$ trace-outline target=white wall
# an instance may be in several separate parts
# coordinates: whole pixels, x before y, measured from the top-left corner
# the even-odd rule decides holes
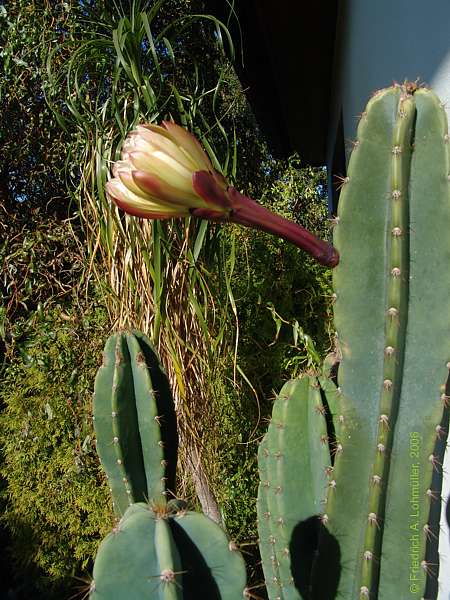
[[[448,101],[447,111],[450,118],[450,1],[443,0],[343,0],[340,18],[340,28],[333,109],[333,125],[342,106],[343,111],[345,135],[350,141],[355,135],[358,115],[362,112],[368,99],[375,90],[388,86],[394,81],[401,83],[406,79],[414,81],[418,78],[422,82],[434,88],[443,101]]]

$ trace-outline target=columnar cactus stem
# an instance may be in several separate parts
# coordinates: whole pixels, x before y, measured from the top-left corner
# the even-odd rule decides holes
[[[320,517],[322,525],[315,564],[308,576],[311,585],[300,582],[304,600],[330,600],[338,597],[347,600],[380,600],[413,597],[435,600],[437,595],[440,482],[442,478],[442,456],[448,429],[450,350],[450,173],[449,140],[445,110],[432,92],[407,83],[375,93],[362,116],[342,192],[333,237],[341,258],[334,272],[335,298],[336,354],[340,360],[337,387],[329,374],[318,377],[330,411],[327,416],[332,464],[328,471],[328,495]],[[297,483],[298,505],[310,506],[309,491]],[[321,585],[325,578],[338,580],[337,590],[324,594]],[[340,548],[330,555],[330,533]],[[306,421],[300,432],[310,438],[311,431]]]
[[[321,512],[327,489],[326,473],[330,463],[326,425],[319,386],[315,377],[305,376],[301,379],[288,382],[282,389],[274,404],[272,420],[267,433],[260,446],[258,455],[261,478],[257,503],[261,553],[267,586],[273,598],[284,600],[296,600],[301,598],[295,584],[292,560],[302,560],[295,550],[296,545],[292,540],[298,533],[294,530],[301,521]],[[297,477],[302,481],[304,502],[297,503]]]
[[[428,399],[445,379],[438,372],[439,363],[445,364],[450,350],[443,307],[449,312],[450,285],[443,282],[441,256],[449,257],[448,236],[442,232],[439,238],[440,272],[431,269],[436,257],[430,257],[430,214],[436,217],[442,230],[450,224],[450,201],[447,178],[449,162],[445,152],[446,127],[442,109],[431,92],[398,86],[378,93],[372,98],[362,118],[341,199],[338,224],[335,228],[335,243],[341,254],[341,262],[334,274],[336,294],[335,319],[342,359],[339,374],[345,423],[336,425],[339,447],[334,468],[337,484],[336,493],[330,494],[326,509],[328,529],[339,539],[343,566],[339,591],[345,597],[357,599],[403,597],[408,586],[408,568],[411,546],[407,515],[410,507],[405,500],[412,488],[403,479],[411,460],[408,451],[411,433],[430,441],[421,458],[426,461],[433,452],[435,429],[442,419],[442,404],[434,409]],[[434,329],[432,346],[438,346],[429,361],[417,349],[428,338],[420,323],[429,328],[428,314],[438,314],[441,326]],[[417,546],[422,566],[415,573],[418,594],[425,596],[427,572],[425,529]],[[433,272],[432,288],[439,288],[439,304],[431,300],[427,311],[423,300],[430,295],[424,291]],[[404,562],[403,581],[399,581],[399,569],[388,568],[387,551],[392,547],[391,564]],[[423,503],[421,529],[426,526],[429,511]],[[429,366],[418,379],[418,372],[425,362]],[[422,481],[422,486],[430,486],[431,476]],[[421,423],[411,416],[422,412]],[[430,123],[430,113],[440,126]],[[392,510],[394,505],[399,507],[394,519]],[[428,501],[424,488],[422,503]],[[346,538],[344,530],[355,532]],[[396,535],[390,543],[392,528]],[[392,524],[403,522],[402,528]],[[414,356],[414,365],[407,356]],[[397,463],[402,455],[402,467]],[[404,551],[398,551],[404,541]]]
[[[165,502],[166,490],[175,490],[175,473],[177,453],[177,436],[175,410],[167,378],[160,365],[159,360],[148,339],[140,331],[117,333],[109,338],[105,346],[103,363],[98,372],[95,384],[93,407],[94,411],[94,422],[97,438],[97,450],[109,481],[114,507],[118,516],[123,515],[128,506],[135,502],[146,501]]]

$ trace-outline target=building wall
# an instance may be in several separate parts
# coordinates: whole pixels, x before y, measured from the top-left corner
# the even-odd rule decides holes
[[[418,0],[342,0],[340,9],[338,42],[336,56],[334,90],[332,105],[332,129],[336,128],[339,115],[342,108],[344,136],[351,141],[355,135],[358,115],[362,112],[369,96],[377,89],[388,86],[394,81],[401,83],[405,80],[418,81],[433,87],[447,106],[447,111],[450,118],[450,2],[446,0],[433,0],[426,2]]]

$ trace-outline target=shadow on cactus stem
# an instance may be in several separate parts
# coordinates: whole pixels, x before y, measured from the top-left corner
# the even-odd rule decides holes
[[[199,598],[207,598],[210,600],[221,600],[219,589],[200,551],[185,532],[177,523],[172,521],[170,522],[171,532],[176,545],[184,548],[182,562],[183,576],[182,580],[183,600],[196,600]]]
[[[293,531],[289,547],[291,557],[292,573],[295,585],[304,600],[335,600],[341,571],[339,542],[322,524],[318,516],[313,516],[297,524]],[[316,557],[319,541],[319,535],[321,539],[321,546],[324,551]],[[322,576],[326,571],[327,577]]]

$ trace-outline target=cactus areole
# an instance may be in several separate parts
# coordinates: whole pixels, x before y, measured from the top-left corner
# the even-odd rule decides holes
[[[283,390],[274,407],[274,422],[263,443],[260,457],[262,476],[258,503],[262,557],[270,598],[321,600],[384,600],[414,598],[432,600],[437,597],[439,519],[443,456],[448,430],[450,347],[450,186],[449,139],[445,109],[432,91],[405,83],[380,91],[371,98],[361,118],[347,176],[344,180],[333,239],[342,259],[333,273],[335,291],[334,314],[336,333],[336,356],[340,360],[336,386],[325,370],[323,376],[303,378],[301,385]],[[297,463],[298,487],[283,476],[283,460]],[[307,553],[308,521],[316,515],[314,551]],[[300,413],[307,412],[296,432],[302,446],[286,444]],[[308,452],[309,460],[288,455]],[[318,436],[329,454],[317,448]],[[322,401],[315,390],[320,382]],[[276,527],[285,521],[287,528]]]

